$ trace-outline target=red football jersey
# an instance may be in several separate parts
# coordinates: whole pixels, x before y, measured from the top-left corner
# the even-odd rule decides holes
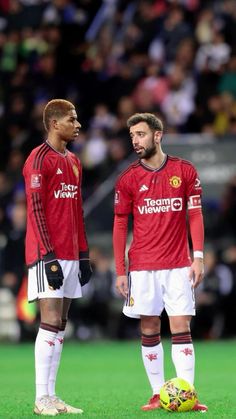
[[[65,154],[60,153],[55,150],[46,142],[32,151],[25,163],[23,170],[24,175],[27,201],[27,221],[26,244],[26,261],[27,265],[33,265],[45,255],[50,252],[54,252],[58,259],[71,260],[79,260],[79,252],[87,252],[88,248],[84,225],[81,192],[81,178],[82,174],[81,163],[75,155],[67,150]]]
[[[121,174],[117,181],[115,193],[115,214],[133,214],[133,239],[129,251],[129,271],[140,270],[150,270],[171,269],[191,265],[187,226],[187,210],[201,208],[201,195],[202,191],[199,178],[196,170],[190,162],[176,157],[167,156],[162,166],[157,170],[153,170],[139,161],[132,164]]]

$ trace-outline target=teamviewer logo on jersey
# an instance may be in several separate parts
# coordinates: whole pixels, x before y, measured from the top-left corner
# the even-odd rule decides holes
[[[171,201],[171,210],[174,211],[181,211],[182,209],[182,198],[172,198]]]
[[[143,199],[143,200],[145,204],[140,206],[138,206],[138,210],[141,215],[146,214],[151,214],[166,213],[170,211],[181,211],[183,207],[182,202],[182,198],[176,198],[160,198],[156,199],[148,198]]]
[[[54,191],[54,196],[56,199],[60,198],[64,199],[68,198],[77,199],[78,190],[78,186],[77,185],[67,184],[63,182],[61,182],[60,185],[60,189]]]

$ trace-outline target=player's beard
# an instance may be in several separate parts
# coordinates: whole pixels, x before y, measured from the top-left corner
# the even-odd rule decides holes
[[[154,156],[157,152],[156,148],[156,144],[155,143],[153,139],[152,142],[151,146],[147,147],[140,151],[142,152],[138,153],[139,157],[142,159],[148,160],[149,159]]]

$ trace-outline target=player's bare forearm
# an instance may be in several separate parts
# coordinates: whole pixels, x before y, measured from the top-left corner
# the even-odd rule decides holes
[[[116,288],[119,293],[126,298],[128,294],[128,280],[126,275],[119,275],[121,276],[117,276],[116,283]]]
[[[204,263],[202,258],[194,258],[194,260],[191,266],[190,271],[190,278],[193,282],[193,287],[195,288],[202,282],[204,275]]]

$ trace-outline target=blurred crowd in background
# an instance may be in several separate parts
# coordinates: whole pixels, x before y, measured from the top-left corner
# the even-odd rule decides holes
[[[74,103],[82,126],[79,140],[70,147],[83,163],[83,196],[85,202],[132,152],[126,125],[127,118],[135,112],[153,112],[162,118],[166,133],[182,135],[188,133],[212,135],[218,141],[227,138],[236,139],[236,0],[230,0],[99,0],[0,0],[0,7],[0,339],[7,337],[14,341],[32,338],[35,332],[34,325],[37,318],[37,306],[28,307],[26,301],[26,269],[24,263],[24,243],[26,210],[22,167],[29,152],[46,138],[42,122],[42,111],[47,102],[53,98],[64,98]],[[193,324],[193,334],[199,338],[212,339],[235,336],[236,266],[236,174],[228,183],[215,211],[214,223],[206,232],[206,279],[196,292],[198,315]],[[126,319],[121,315],[122,299],[115,293],[113,259],[110,245],[100,247],[96,244],[90,247],[94,272],[92,281],[85,288],[85,297],[73,303],[71,313],[70,336],[84,340],[104,337],[125,339],[138,337],[138,322]],[[99,214],[93,213],[99,224]]]

